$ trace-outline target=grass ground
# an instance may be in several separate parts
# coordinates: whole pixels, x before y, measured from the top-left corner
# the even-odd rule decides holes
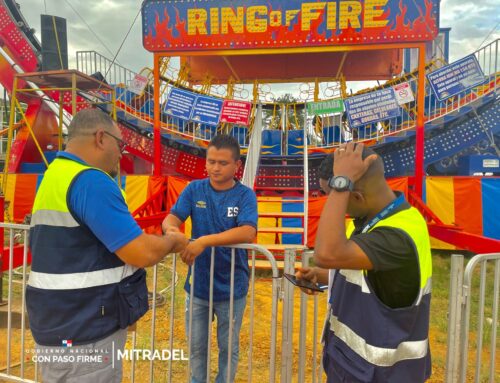
[[[261,275],[256,279],[254,310],[253,342],[251,346],[250,325],[250,300],[247,307],[240,340],[240,363],[238,369],[237,382],[246,382],[250,375],[253,382],[268,382],[270,373],[269,358],[271,346],[271,313],[272,279],[267,275]],[[169,349],[171,341],[174,349],[184,350],[186,356],[188,351],[184,328],[184,304],[185,296],[183,285],[186,268],[182,263],[177,264],[178,280],[175,288],[174,305],[175,317],[170,316],[170,303],[172,295],[168,287],[172,285],[171,258],[163,265],[158,267],[158,290],[167,289],[164,293],[165,304],[157,308],[154,335],[154,349]],[[430,382],[436,383],[444,381],[446,360],[447,322],[450,258],[448,254],[435,254],[433,260],[433,293],[431,309],[430,338],[433,363],[433,375]],[[491,325],[493,292],[493,268],[489,266],[486,290],[486,300],[482,357],[483,361],[481,382],[487,381],[490,339],[493,333]],[[187,381],[187,361],[181,361],[156,361],[152,368],[156,382],[166,382],[171,375],[173,383]],[[313,349],[314,319],[314,299],[308,299],[307,322],[305,381],[312,382],[314,367]],[[294,297],[293,340],[291,344],[293,356],[293,382],[297,381],[298,371],[298,361],[300,294],[296,289]],[[150,349],[151,345],[152,312],[150,311],[138,324],[136,336],[136,348]],[[281,374],[280,370],[282,345],[282,301],[278,306],[277,324],[278,332],[276,347],[276,377],[278,382]],[[6,326],[5,315],[6,307],[0,307],[0,370],[6,365]],[[151,366],[149,362],[139,361],[134,365],[136,383],[149,381]],[[470,351],[476,348],[477,308],[477,299],[473,299],[471,317]],[[20,330],[15,328],[11,337],[12,349],[11,363],[17,364],[20,359]],[[325,313],[326,297],[322,296],[317,301],[317,335],[319,339]],[[500,352],[498,352],[499,337],[497,332],[495,342],[496,346],[495,381],[500,381]],[[14,312],[20,313],[20,284],[16,283],[13,290]],[[217,346],[212,341],[211,364],[214,379],[217,362]],[[475,355],[471,351],[469,355],[468,381],[472,381],[472,373],[475,367]],[[124,382],[131,381],[131,364],[126,362],[124,368]],[[34,373],[34,364],[28,360],[25,366],[26,376],[32,377]],[[30,350],[33,346],[29,330],[26,335],[26,349]],[[478,295],[478,283],[476,278],[472,292],[474,297]],[[3,299],[7,297],[7,278],[4,278]],[[148,270],[150,289],[153,285],[152,270]],[[320,344],[317,348],[316,367],[319,366]],[[127,347],[132,347],[132,332],[127,341]],[[15,327],[19,327],[19,315],[14,318]],[[19,367],[15,367],[12,372],[19,373]],[[250,350],[253,356],[249,360]],[[26,353],[25,359],[31,355]]]

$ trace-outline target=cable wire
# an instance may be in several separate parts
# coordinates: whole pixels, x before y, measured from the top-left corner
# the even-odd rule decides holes
[[[477,52],[487,40],[490,36],[497,28],[500,24],[500,20],[492,29],[481,43],[479,46],[476,50]]]
[[[89,30],[100,43],[101,43],[111,56],[113,56],[113,54],[112,52],[105,43],[101,40],[97,34],[92,28],[85,20],[81,15],[74,7],[69,1],[70,0],[65,0],[65,1],[68,5],[75,13],[80,19],[87,27]]]

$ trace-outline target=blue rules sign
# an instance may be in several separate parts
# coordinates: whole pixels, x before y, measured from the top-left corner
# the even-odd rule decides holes
[[[191,118],[191,120],[209,125],[216,126],[218,125],[223,104],[223,100],[218,98],[202,96],[198,96],[198,97],[195,103]]]
[[[186,120],[190,120],[193,107],[196,101],[197,95],[191,92],[186,91],[175,88],[172,88],[168,97],[164,110],[166,114]]]
[[[388,88],[352,97],[344,100],[345,107],[349,118],[350,126],[354,128],[360,126],[365,125],[400,116],[401,113],[393,88]]]
[[[428,74],[427,77],[432,89],[439,101],[442,101],[448,98],[479,85],[485,81],[485,77],[475,56],[474,55],[470,55]]]

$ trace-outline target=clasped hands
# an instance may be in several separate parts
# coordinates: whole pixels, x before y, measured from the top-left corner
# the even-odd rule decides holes
[[[205,250],[206,246],[203,241],[203,236],[190,242],[178,228],[171,226],[166,229],[166,235],[172,235],[177,236],[181,234],[184,239],[182,245],[175,249],[175,253],[176,252],[180,253],[182,261],[188,265],[191,266],[196,258],[198,256]]]

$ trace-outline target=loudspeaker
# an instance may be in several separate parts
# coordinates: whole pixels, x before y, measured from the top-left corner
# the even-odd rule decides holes
[[[68,56],[66,19],[59,17],[48,15],[41,15],[41,27],[42,49],[42,71],[55,70],[68,69]]]
[[[108,83],[103,75],[100,71],[98,71],[94,73],[89,76],[105,84],[109,84]]]

